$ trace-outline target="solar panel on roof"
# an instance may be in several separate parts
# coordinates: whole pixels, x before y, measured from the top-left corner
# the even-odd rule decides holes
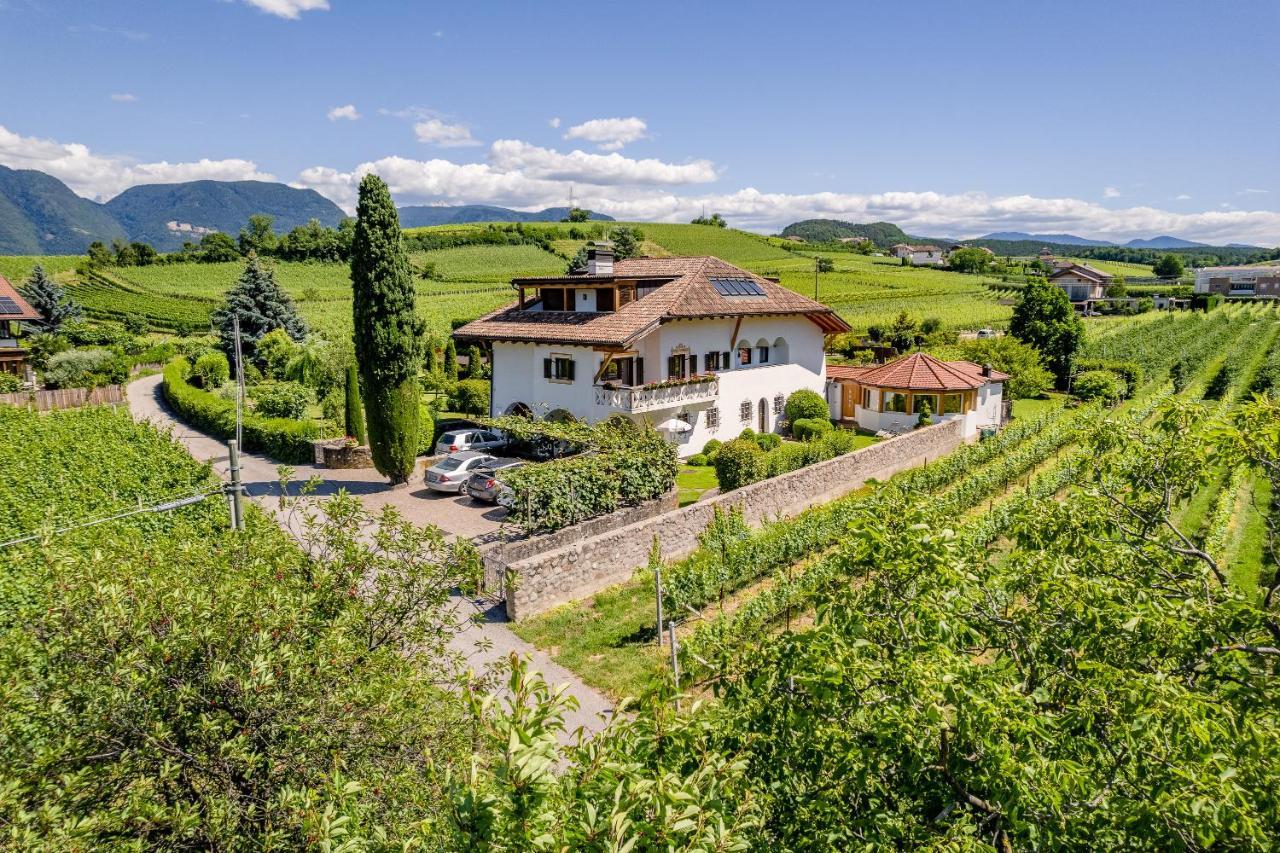
[[[749,279],[712,279],[713,284],[719,294],[726,297],[743,296],[763,296],[767,295],[756,281]]]
[[[16,301],[9,297],[0,297],[0,314],[17,314],[21,313],[21,309]]]

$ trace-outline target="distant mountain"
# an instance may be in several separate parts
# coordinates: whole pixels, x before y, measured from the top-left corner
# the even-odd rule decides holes
[[[438,206],[419,205],[398,208],[401,225],[404,229],[440,225],[485,222],[559,222],[569,215],[569,207],[554,207],[535,212],[519,211],[503,207],[482,205]],[[591,220],[614,221],[614,217],[590,211],[589,216]]]
[[[101,205],[77,195],[58,179],[36,170],[15,170],[0,165],[0,254],[76,254],[84,251],[88,244],[95,240],[109,241],[125,237],[126,232]]]
[[[1124,244],[1125,247],[1132,248],[1166,249],[1181,248],[1206,248],[1208,244],[1194,242],[1170,236],[1165,235],[1147,239],[1133,239]]]
[[[1107,241],[1094,240],[1069,234],[1035,234],[1014,231],[1016,232],[997,232],[985,235],[977,239],[981,240],[1002,241],[1038,241],[1062,245],[1101,246],[1115,245]]]
[[[184,241],[198,241],[204,233],[216,230],[236,235],[252,214],[267,214],[275,217],[274,228],[279,234],[315,219],[328,226],[336,226],[345,215],[337,205],[314,190],[293,188],[283,184],[257,181],[226,182],[204,180],[183,183],[142,185],[130,188],[106,203],[105,208],[120,224],[131,239],[149,243],[162,252],[180,248]]]
[[[885,222],[862,224],[830,219],[809,219],[789,224],[780,234],[784,237],[799,237],[810,242],[829,242],[848,237],[856,237],[869,239],[879,247],[888,247],[898,243],[910,242],[920,239],[909,236],[897,225]]]

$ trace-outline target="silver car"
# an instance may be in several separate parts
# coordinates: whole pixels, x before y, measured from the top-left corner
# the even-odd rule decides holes
[[[497,477],[497,472],[514,468],[527,464],[522,460],[511,458],[497,458],[476,468],[466,482],[465,491],[474,501],[498,504],[500,494],[511,491],[509,487],[502,483]]]
[[[425,485],[430,489],[443,492],[461,493],[470,475],[477,469],[494,461],[495,457],[483,452],[473,451],[463,451],[448,456],[426,470]]]
[[[453,430],[443,433],[434,447],[436,454],[449,454],[464,451],[488,451],[501,449],[510,442],[500,431],[477,428],[466,428]]]

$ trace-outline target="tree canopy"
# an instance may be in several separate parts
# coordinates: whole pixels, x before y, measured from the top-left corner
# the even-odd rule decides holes
[[[1054,374],[1060,384],[1065,385],[1070,373],[1072,360],[1083,339],[1084,331],[1083,322],[1076,313],[1063,289],[1037,277],[1031,281],[1023,291],[1021,300],[1014,309],[1010,324],[1010,333],[1016,338],[1036,348],[1044,358],[1046,365]]]
[[[306,338],[307,326],[299,314],[291,297],[279,286],[270,267],[262,263],[255,254],[251,254],[239,279],[227,293],[224,305],[212,313],[212,320],[218,331],[223,351],[234,361],[235,355],[235,343],[233,317],[239,318],[243,352],[247,360],[255,357],[257,342],[273,330],[281,329],[296,343]]]
[[[40,315],[40,319],[24,322],[30,327],[39,332],[56,333],[62,328],[63,324],[81,319],[84,310],[67,293],[65,287],[47,275],[42,265],[36,264],[30,276],[20,289],[21,294]]]

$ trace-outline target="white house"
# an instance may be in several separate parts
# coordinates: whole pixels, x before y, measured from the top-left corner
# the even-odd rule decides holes
[[[935,421],[963,420],[962,436],[967,439],[976,437],[983,428],[1000,426],[1003,421],[1003,384],[1010,376],[968,361],[943,361],[924,353],[916,353],[882,365],[862,366],[831,365],[827,368],[831,386],[827,397],[833,418],[872,431],[898,433],[914,428],[926,406]]]
[[[1085,264],[1070,263],[1060,267],[1047,277],[1049,282],[1062,288],[1072,303],[1083,303],[1105,298],[1105,290],[1111,283],[1113,279],[1112,275]]]
[[[776,431],[787,395],[803,387],[822,394],[826,385],[824,336],[850,329],[831,309],[764,278],[713,257],[637,258],[614,262],[610,250],[590,249],[585,274],[513,280],[519,300],[456,330],[458,340],[488,344],[492,350],[491,413],[574,418],[593,423],[617,414],[664,429],[684,457],[700,451],[709,439],[734,439],[746,426],[758,431]]]
[[[946,253],[939,247],[932,245],[895,244],[890,250],[890,254],[896,258],[908,258],[911,266],[940,266],[946,264]]]
[[[1280,297],[1280,267],[1272,266],[1220,266],[1199,268],[1196,272],[1194,292],[1202,294],[1216,293],[1222,295]]]

